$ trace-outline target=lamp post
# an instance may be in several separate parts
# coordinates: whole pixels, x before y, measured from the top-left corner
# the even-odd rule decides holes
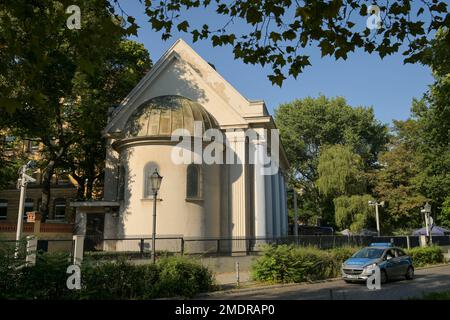
[[[431,205],[427,202],[421,210],[422,213],[424,213],[425,219],[426,230],[426,234],[429,240],[429,244],[430,243],[432,242],[431,231],[431,227],[432,229],[430,218],[431,220]]]
[[[19,207],[17,224],[16,233],[16,241],[19,242],[22,234],[23,220],[24,210],[24,206],[26,191],[26,187],[29,182],[34,182],[37,180],[26,174],[27,170],[34,167],[34,161],[30,161],[25,165],[23,165],[19,171],[20,175],[17,186],[20,190]]]
[[[156,168],[154,172],[150,177],[151,187],[153,194],[153,222],[152,243],[152,262],[155,263],[156,261],[156,252],[155,248],[156,236],[156,207],[157,195],[160,188],[161,182],[163,177],[159,175],[159,174]]]
[[[385,203],[384,201],[383,201],[379,203],[375,201],[368,201],[369,206],[375,206],[376,212],[376,222],[378,238],[381,234],[380,229],[379,209],[377,208],[380,206],[384,207]]]

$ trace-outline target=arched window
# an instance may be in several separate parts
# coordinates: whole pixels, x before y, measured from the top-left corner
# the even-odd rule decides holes
[[[151,185],[151,181],[150,176],[154,173],[155,169],[159,171],[160,173],[159,166],[154,162],[150,162],[145,165],[143,174],[144,180],[143,178],[144,184],[144,198],[152,198],[153,194]]]
[[[64,220],[65,218],[66,204],[66,200],[62,198],[58,198],[54,200],[54,219],[59,220]]]
[[[0,220],[6,220],[7,218],[8,201],[3,199],[0,199]]]
[[[202,174],[201,165],[191,164],[187,166],[187,172],[186,195],[186,199],[197,200],[202,198]]]

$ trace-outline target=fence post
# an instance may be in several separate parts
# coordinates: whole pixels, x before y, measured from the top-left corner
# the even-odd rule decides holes
[[[77,265],[81,265],[83,259],[84,247],[84,242],[85,236],[83,235],[74,235],[73,238],[74,242],[74,247],[73,264]]]
[[[410,239],[409,235],[407,236],[406,237],[407,245],[407,249],[410,249]]]
[[[29,266],[34,266],[36,262],[37,241],[37,238],[34,236],[27,236],[26,239],[27,239],[26,252],[26,264]]]
[[[238,286],[240,285],[240,281],[239,266],[239,261],[236,261],[235,265],[236,271],[236,285]]]
[[[140,253],[142,259],[144,255],[144,240],[142,237],[140,240]]]
[[[184,251],[185,243],[184,238],[181,238],[181,255],[184,255]]]
[[[217,239],[217,252],[216,252],[218,256],[220,253],[220,239]]]

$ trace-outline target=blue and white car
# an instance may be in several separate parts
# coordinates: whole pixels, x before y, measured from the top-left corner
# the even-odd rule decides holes
[[[402,249],[393,246],[389,243],[373,243],[368,247],[366,247],[357,252],[350,258],[343,263],[341,271],[343,280],[347,282],[364,282],[374,273],[377,266],[380,268],[381,276],[381,283],[385,283],[389,280],[397,278],[405,278],[410,280],[414,278],[414,268],[412,260]]]

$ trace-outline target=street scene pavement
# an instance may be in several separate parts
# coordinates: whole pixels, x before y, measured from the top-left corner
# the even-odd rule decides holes
[[[289,285],[284,286],[260,287],[252,289],[245,289],[240,292],[236,290],[229,292],[216,293],[206,296],[201,297],[198,299],[243,300],[247,299],[252,300],[274,299],[287,300],[391,300],[406,299],[414,297],[420,297],[425,293],[445,291],[450,290],[450,265],[440,266],[417,270],[415,279],[411,281],[403,280],[393,281],[383,285],[380,290],[369,290],[365,284],[348,284],[341,280],[334,280],[317,283]]]

